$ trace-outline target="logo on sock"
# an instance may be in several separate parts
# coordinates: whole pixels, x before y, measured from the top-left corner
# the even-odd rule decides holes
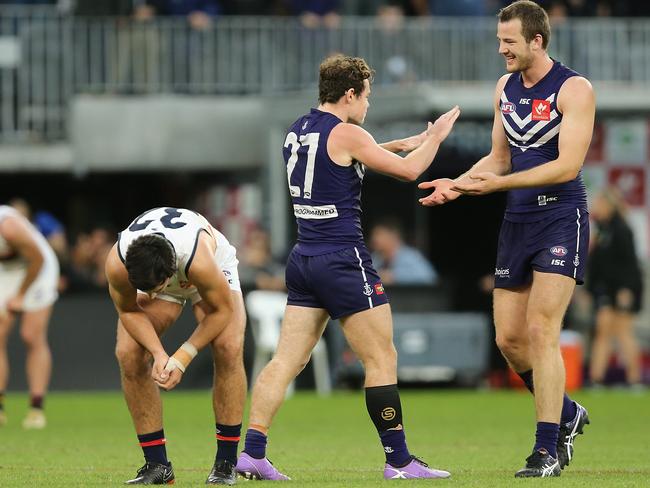
[[[389,446],[385,446],[384,449],[385,453],[389,454],[394,452],[394,450]]]
[[[394,408],[392,407],[387,407],[382,410],[381,415],[382,419],[388,421],[389,421],[395,418],[396,412]]]

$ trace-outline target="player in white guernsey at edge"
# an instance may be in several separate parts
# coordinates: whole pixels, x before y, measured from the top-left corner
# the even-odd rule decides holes
[[[7,352],[7,341],[17,315],[21,316],[21,337],[26,347],[26,371],[30,397],[30,409],[23,422],[23,427],[29,429],[38,429],[46,426],[46,420],[43,409],[43,400],[48,388],[51,371],[51,354],[47,340],[47,329],[53,306],[58,297],[59,265],[55,253],[45,239],[31,223],[16,210],[10,206],[0,205],[0,426],[7,424],[7,416],[4,410],[3,400],[9,377],[9,366]]]
[[[481,195],[497,191],[508,191],[507,207],[500,233],[495,273],[494,314],[497,344],[510,365],[534,395],[537,418],[536,442],[525,466],[516,473],[517,477],[557,477],[573,458],[574,440],[589,421],[586,409],[572,400],[565,392],[565,372],[559,344],[562,321],[576,284],[582,284],[588,247],[589,229],[586,192],[581,175],[581,169],[591,140],[595,116],[595,100],[590,81],[548,56],[547,48],[551,33],[547,13],[533,1],[519,0],[502,9],[498,15],[499,53],[505,57],[507,73],[498,81],[494,98],[494,117],[491,152],[456,180],[442,179],[420,184],[420,188],[436,188],[433,194],[419,200],[425,205],[439,205],[455,199],[462,194]]]
[[[116,354],[120,368],[123,391],[145,458],[145,464],[127,484],[168,484],[174,482],[174,472],[166,454],[162,417],[162,408],[159,387],[169,391],[180,382],[187,367],[199,350],[210,345],[214,363],[213,406],[216,424],[217,452],[214,465],[206,484],[234,484],[236,479],[234,468],[246,393],[246,380],[243,362],[243,347],[245,315],[237,268],[236,250],[204,217],[194,211],[180,208],[163,207],[143,212],[119,236],[107,259],[106,268],[110,294],[118,313]],[[198,324],[185,343],[170,357],[164,349],[159,337],[178,319],[184,304],[190,301]]]

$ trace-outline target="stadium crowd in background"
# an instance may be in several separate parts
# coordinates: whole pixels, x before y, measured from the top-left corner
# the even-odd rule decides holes
[[[387,6],[399,10],[408,16],[493,16],[510,1],[504,0],[206,0],[202,1],[192,0],[171,1],[167,0],[1,0],[0,5],[57,5],[61,11],[72,11],[79,15],[127,15],[134,12],[137,19],[149,19],[156,15],[185,15],[195,28],[202,29],[210,25],[212,17],[219,15],[298,15],[306,27],[338,27],[341,16],[354,15],[374,16]],[[648,2],[632,0],[541,0],[537,2],[548,11],[550,16],[588,17],[593,16],[650,16],[650,6]]]

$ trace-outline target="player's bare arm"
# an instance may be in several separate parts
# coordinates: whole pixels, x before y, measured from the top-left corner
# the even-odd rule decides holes
[[[222,271],[214,260],[214,239],[205,232],[201,232],[195,256],[188,273],[188,277],[197,289],[204,302],[211,310],[198,325],[188,340],[198,351],[214,340],[229,323],[232,317],[234,306],[231,289]]]
[[[28,264],[24,278],[15,296],[9,299],[6,306],[9,311],[16,312],[21,312],[25,293],[34,282],[38,276],[44,262],[44,258],[36,243],[30,234],[29,229],[26,224],[17,218],[7,217],[0,222],[0,233],[11,247],[22,257],[26,260]]]
[[[346,167],[356,160],[361,162],[367,167],[379,172],[398,179],[408,181],[414,181],[427,169],[434,159],[440,145],[450,132],[454,123],[460,114],[460,109],[456,106],[446,113],[439,117],[427,132],[427,136],[420,146],[405,157],[401,157],[382,148],[367,131],[357,125],[346,123],[339,124],[332,131],[328,141],[328,153],[334,162]]]
[[[379,144],[379,146],[388,151],[393,153],[410,152],[418,148],[425,140],[428,134],[428,130],[431,130],[432,125],[429,121],[427,129],[416,135],[383,143]]]
[[[109,286],[109,292],[119,316],[121,322],[128,333],[154,357],[154,365],[152,376],[155,381],[166,381],[167,375],[164,371],[164,367],[168,360],[168,356],[163,347],[151,321],[137,303],[137,290],[129,283],[127,269],[117,255],[117,243],[111,250],[107,258],[105,267],[107,279]]]
[[[565,82],[558,94],[558,110],[562,113],[563,117],[559,135],[559,157],[554,160],[527,170],[502,176],[487,172],[470,173],[470,178],[474,179],[473,183],[457,185],[454,189],[470,195],[478,195],[520,188],[537,187],[568,182],[576,178],[583,164],[592,136],[595,117],[595,97],[591,84],[584,77],[572,77]]]
[[[169,378],[164,382],[158,382],[160,387],[169,390],[175,387],[180,381],[184,372],[199,351],[207,345],[219,335],[232,319],[234,306],[230,288],[223,273],[214,260],[215,244],[214,238],[205,231],[199,234],[196,252],[188,273],[189,280],[197,289],[208,311],[186,342],[170,357],[168,362],[165,366],[165,370],[169,372]]]
[[[497,83],[493,101],[494,116],[491,140],[492,144],[490,153],[473,165],[471,169],[454,179],[442,178],[427,182],[422,182],[417,186],[421,189],[429,189],[434,188],[434,192],[426,197],[419,199],[420,203],[425,206],[432,206],[444,204],[459,197],[461,193],[451,189],[458,184],[472,183],[471,174],[489,172],[499,175],[509,174],[511,170],[510,153],[508,142],[501,119],[500,100],[504,87],[510,75],[510,73],[501,77]]]

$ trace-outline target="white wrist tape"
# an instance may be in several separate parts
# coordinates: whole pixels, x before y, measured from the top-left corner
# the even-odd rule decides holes
[[[180,349],[184,350],[185,351],[190,355],[192,359],[198,354],[198,351],[195,346],[188,342],[186,342],[181,345]]]
[[[165,366],[165,371],[171,372],[176,369],[178,369],[182,372],[184,373],[186,368],[185,367],[181,362],[172,356],[168,360],[167,364]]]
[[[198,352],[195,346],[188,342],[185,342],[169,359],[165,367],[165,370],[170,371],[177,369],[184,373],[187,367],[197,354]]]

